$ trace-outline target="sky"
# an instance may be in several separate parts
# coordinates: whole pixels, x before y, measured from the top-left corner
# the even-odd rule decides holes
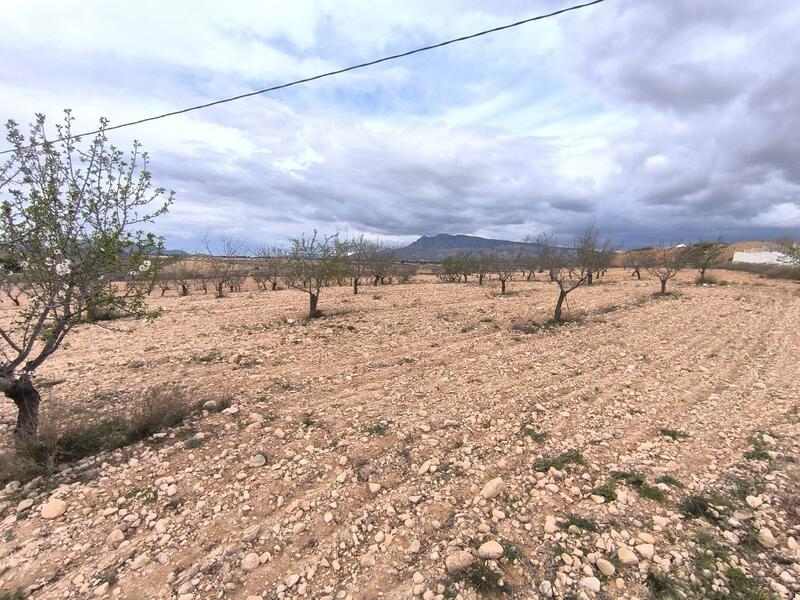
[[[112,132],[111,141],[126,149],[137,138],[150,154],[154,184],[176,191],[174,205],[152,227],[172,249],[199,250],[206,236],[213,241],[230,234],[252,246],[281,243],[305,231],[364,233],[396,244],[439,233],[460,233],[517,240],[550,232],[567,242],[592,221],[619,247],[719,238],[731,241],[800,235],[800,4],[794,0],[607,0],[602,4],[459,44],[285,90]],[[54,124],[71,107],[79,129],[91,129],[103,115],[112,125],[254,90],[564,8],[575,0],[437,0],[391,0],[151,1],[130,2],[6,0],[0,52],[0,118],[26,124],[40,111]]]

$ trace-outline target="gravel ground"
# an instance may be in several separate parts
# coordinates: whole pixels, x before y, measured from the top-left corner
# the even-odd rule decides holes
[[[687,272],[673,287],[679,295],[655,299],[656,280],[633,280],[616,269],[597,285],[570,294],[569,309],[582,321],[555,328],[543,327],[555,300],[555,287],[544,281],[512,282],[509,297],[498,296],[498,285],[419,283],[365,288],[354,298],[346,287],[322,291],[323,319],[304,320],[305,297],[292,291],[238,293],[220,301],[207,296],[153,298],[165,311],[155,322],[116,321],[79,328],[38,375],[49,411],[74,422],[130,412],[144,392],[176,384],[188,403],[206,406],[180,425],[143,442],[68,465],[51,477],[10,483],[0,494],[0,591],[21,589],[34,598],[244,598],[468,598],[509,595],[518,598],[800,598],[800,492],[798,488],[800,289],[796,284],[725,273],[731,285],[696,287]],[[12,402],[0,406],[0,440],[9,445],[15,416]]]

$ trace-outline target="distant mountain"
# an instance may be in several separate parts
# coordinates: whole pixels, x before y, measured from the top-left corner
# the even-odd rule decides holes
[[[397,250],[396,255],[400,260],[417,261],[439,261],[458,252],[478,252],[488,250],[495,250],[500,253],[511,255],[524,247],[536,253],[541,245],[534,243],[526,243],[495,239],[489,239],[475,236],[463,235],[438,234],[434,236],[423,236],[414,242]]]

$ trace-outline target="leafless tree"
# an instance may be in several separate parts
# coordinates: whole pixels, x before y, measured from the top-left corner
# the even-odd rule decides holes
[[[601,242],[596,222],[592,221],[586,228],[583,234],[577,241],[575,245],[575,254],[576,264],[581,270],[586,272],[586,285],[592,285],[594,279],[606,270],[610,264],[612,253],[610,242],[607,240]]]
[[[478,277],[478,282],[482,287],[484,280],[488,273],[492,271],[496,253],[490,250],[485,250],[476,253],[471,257],[474,265],[475,271]]]
[[[555,237],[545,233],[537,239],[540,249],[540,259],[552,282],[557,284],[559,293],[554,312],[553,320],[557,322],[563,321],[562,313],[563,305],[569,293],[587,283],[589,275],[588,267],[578,259],[579,251],[583,250],[580,245],[580,239],[575,243],[575,247],[570,249],[559,246]]]
[[[373,286],[377,286],[384,283],[386,279],[390,276],[392,265],[395,260],[395,248],[389,247],[379,242],[374,242],[369,249],[367,255],[368,272],[372,278]]]
[[[245,246],[243,241],[229,235],[222,236],[219,249],[216,253],[207,234],[204,239],[207,256],[207,278],[213,287],[217,298],[224,298],[226,287],[230,289],[232,284],[239,276],[237,272],[238,268],[236,260],[243,254]]]
[[[631,277],[635,276],[637,280],[641,280],[641,269],[642,269],[647,257],[647,252],[652,248],[645,248],[641,249],[636,249],[628,251],[624,254],[623,261],[623,266],[630,271]]]
[[[699,271],[698,283],[706,283],[706,271],[720,261],[722,254],[726,247],[726,245],[721,239],[714,242],[699,242],[687,248],[685,254],[687,264],[693,268]]]
[[[347,252],[347,244],[339,238],[338,233],[331,236],[320,237],[315,230],[312,236],[302,235],[291,240],[292,246],[287,255],[285,271],[283,276],[287,287],[304,292],[309,295],[309,317],[315,317],[320,315],[317,307],[321,289],[329,285],[348,271]]]
[[[196,274],[194,271],[189,265],[186,260],[181,260],[177,265],[176,263],[172,276],[177,290],[180,296],[188,296],[190,292],[190,287],[192,283],[196,278]]]
[[[258,287],[266,291],[270,289],[273,291],[277,290],[278,285],[282,272],[286,258],[286,253],[284,249],[276,246],[265,246],[261,245],[256,251],[256,264],[252,276]]]
[[[489,255],[490,267],[493,273],[497,276],[501,286],[501,295],[505,295],[508,281],[512,280],[519,267],[518,259],[519,253],[514,257],[509,257],[496,251],[489,251]]]
[[[661,284],[660,292],[661,296],[667,293],[667,282],[675,277],[686,265],[687,255],[686,248],[682,247],[662,246],[648,250],[645,260],[645,265],[647,272],[658,278]]]
[[[378,255],[382,247],[379,242],[367,239],[364,232],[360,232],[357,236],[350,240],[347,240],[347,247],[348,261],[350,266],[353,294],[357,296],[362,279],[373,271],[373,266],[375,262],[379,262]],[[381,267],[378,270],[386,277],[385,265],[381,263]]]
[[[0,266],[0,291],[16,306],[20,306],[20,298],[25,294],[26,284],[26,280],[17,273],[21,269],[18,267],[16,272],[6,266]]]

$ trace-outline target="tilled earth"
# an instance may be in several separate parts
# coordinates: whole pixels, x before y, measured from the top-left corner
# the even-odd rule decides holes
[[[40,598],[204,599],[209,598],[473,598],[479,596],[529,598],[800,598],[800,494],[797,463],[800,434],[800,289],[796,284],[725,273],[731,285],[694,287],[687,272],[672,288],[679,295],[655,299],[656,280],[633,280],[621,270],[569,296],[569,308],[580,321],[556,328],[536,325],[549,319],[556,287],[543,281],[511,282],[512,296],[499,297],[497,285],[419,283],[365,288],[355,297],[345,287],[322,291],[323,319],[304,320],[305,298],[298,292],[241,292],[221,300],[196,293],[186,298],[152,298],[165,312],[153,322],[114,321],[80,328],[37,375],[48,407],[73,419],[89,420],[130,411],[143,393],[175,384],[192,405],[206,405],[177,427],[146,441],[62,467],[59,473],[22,484],[11,482],[0,495],[0,590]],[[1,439],[10,444],[15,407],[3,403]]]

